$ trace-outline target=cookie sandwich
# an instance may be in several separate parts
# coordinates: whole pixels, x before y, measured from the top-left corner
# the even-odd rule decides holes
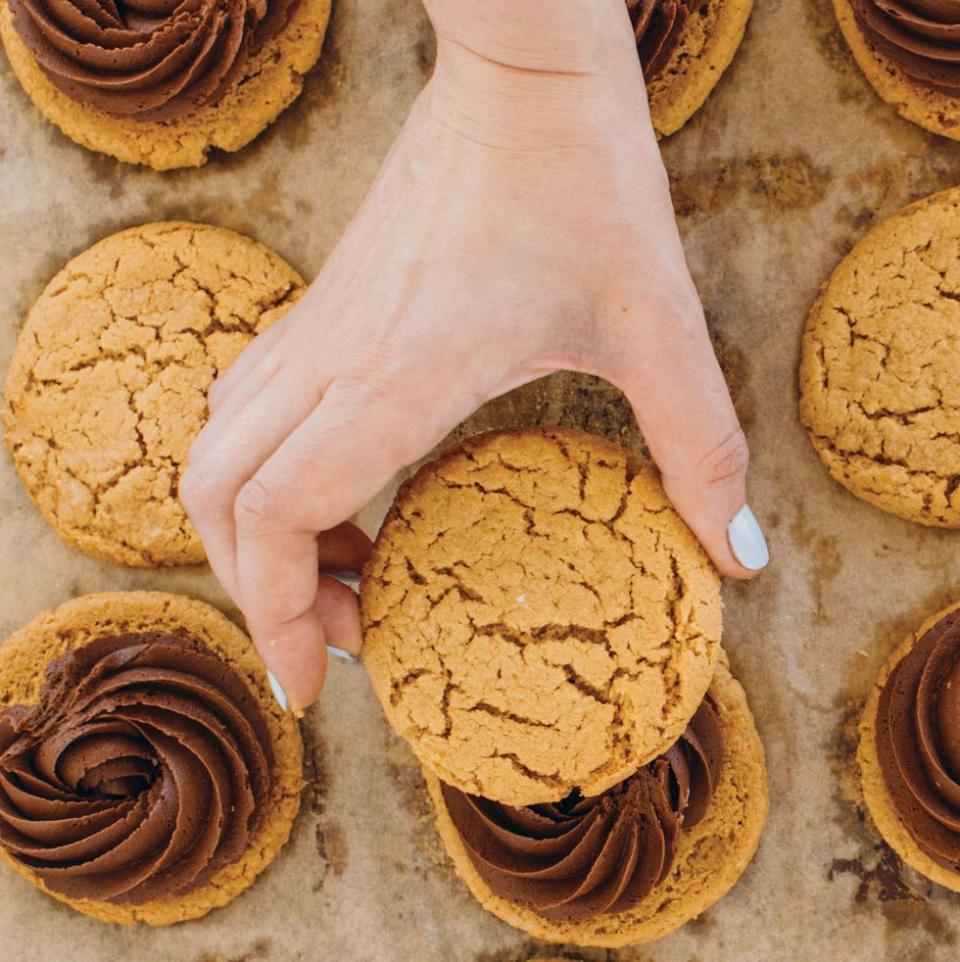
[[[954,188],[931,196],[909,206],[872,228],[834,270],[812,308],[805,327],[800,372],[801,415],[814,447],[833,477],[854,494],[885,511],[927,526],[960,528],[960,260],[960,189]]]
[[[650,104],[651,116],[658,138],[674,133],[701,107],[731,62],[741,42],[752,7],[752,0],[626,0],[642,66]]]
[[[219,611],[193,599],[161,593],[131,592],[82,596],[34,619],[0,646],[0,689],[5,695],[0,717],[0,858],[41,890],[82,913],[111,923],[165,925],[198,917],[226,904],[254,882],[285,844],[298,809],[302,780],[302,745],[295,721],[275,704],[265,672],[248,638]]]
[[[331,0],[228,0],[165,0],[151,4],[128,3],[124,0],[5,0],[0,6],[0,33],[13,71],[39,111],[78,144],[126,162],[148,165],[158,170],[203,165],[212,150],[237,151],[251,141],[299,95],[305,74],[319,57],[330,13]]]
[[[108,237],[72,259],[49,283],[25,319],[8,373],[2,413],[6,442],[24,486],[48,522],[71,544],[96,557],[137,567],[195,564],[205,560],[203,548],[177,497],[177,486],[191,444],[207,419],[207,392],[215,377],[224,372],[253,338],[278,320],[306,288],[300,276],[274,252],[246,237],[218,227],[181,222],[163,222],[134,227]]]
[[[916,632],[895,649],[884,666],[869,697],[860,725],[858,758],[865,803],[879,833],[907,864],[939,885],[960,892],[960,694],[960,603],[929,618]]]
[[[483,906],[509,923],[545,940],[611,947],[660,937],[703,910],[731,886],[754,853],[767,810],[763,752],[742,690],[721,659],[719,578],[697,542],[667,501],[654,467],[614,444],[568,428],[483,434],[440,456],[401,488],[377,539],[361,585],[365,664],[390,723],[409,743],[423,765],[441,837],[461,877]]]

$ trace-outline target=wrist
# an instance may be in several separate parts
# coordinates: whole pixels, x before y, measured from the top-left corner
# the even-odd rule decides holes
[[[573,73],[593,73],[604,63],[611,50],[621,46],[625,35],[632,34],[623,0],[508,0],[423,0],[438,36],[438,60],[455,47],[464,48],[481,61],[495,65],[533,71]]]
[[[631,118],[649,128],[649,116],[641,68],[624,0],[462,0],[424,0],[437,32],[437,63],[428,94],[430,112],[448,126],[474,140],[491,145],[521,148],[577,144],[609,135],[610,129],[629,127]]]

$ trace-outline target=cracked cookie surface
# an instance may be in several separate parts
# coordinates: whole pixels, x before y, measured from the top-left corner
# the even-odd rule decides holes
[[[38,701],[47,666],[68,652],[106,635],[155,631],[186,634],[204,644],[233,668],[256,699],[268,727],[276,758],[267,811],[241,858],[219,869],[205,885],[181,895],[170,894],[137,904],[71,898],[48,888],[35,872],[0,847],[0,859],[47,894],[83,914],[110,923],[164,926],[198,918],[228,903],[251,885],[286,843],[298,811],[303,780],[301,735],[294,717],[282,711],[273,697],[265,669],[248,637],[219,610],[203,602],[185,596],[159,592],[106,592],[78,597],[36,617],[0,645],[0,706],[33,705]]]
[[[169,221],[132,228],[106,238],[73,259],[49,283],[24,322],[8,375],[3,416],[7,443],[24,484],[45,517],[66,540],[91,555],[134,566],[193,564],[205,560],[202,546],[177,497],[177,484],[191,443],[207,418],[207,392],[215,377],[226,370],[250,340],[278,319],[301,294],[305,284],[296,272],[268,248],[229,230],[203,225]]]
[[[873,228],[836,268],[810,312],[805,332],[800,372],[801,416],[817,451],[835,479],[858,496],[884,510],[924,525],[960,528],[960,190],[953,188],[913,204]]]
[[[687,527],[669,504],[654,466],[599,438],[570,429],[527,430],[477,436],[425,466],[401,489],[385,521],[364,574],[361,597],[365,633],[363,658],[388,718],[429,770],[460,790],[516,805],[563,799],[575,786],[590,795],[604,791],[665,750],[679,737],[707,690],[719,651],[721,608],[718,575]]]
[[[154,122],[112,115],[72,99],[48,78],[15,30],[8,3],[0,0],[0,36],[15,76],[40,112],[68,137],[85,148],[109,155],[126,163],[146,165],[158,170],[204,165],[213,150],[236,152],[255,138],[300,95],[306,74],[320,56],[331,8],[331,0],[303,0],[284,29],[250,57],[240,74],[217,103],[205,106],[175,121]]]
[[[478,873],[445,806],[438,778],[426,772],[427,785],[436,813],[438,831],[457,872],[481,906],[512,926],[547,942],[606,947],[640,944],[662,938],[697,916],[727,894],[743,874],[757,850],[769,807],[764,751],[742,686],[730,673],[726,656],[722,654],[709,690],[723,730],[724,757],[719,780],[704,818],[692,828],[679,831],[675,856],[668,874],[635,906],[626,912],[599,916],[583,922],[553,922],[494,893]]]

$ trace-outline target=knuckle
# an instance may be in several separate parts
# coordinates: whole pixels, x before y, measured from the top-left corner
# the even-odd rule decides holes
[[[218,495],[219,483],[217,478],[207,472],[198,464],[190,464],[180,478],[178,484],[178,495],[185,509],[191,514],[204,514],[212,507]]]
[[[749,449],[744,433],[738,425],[702,458],[699,465],[699,471],[705,482],[711,486],[721,485],[730,481],[740,479],[745,475],[749,462]]]
[[[238,529],[249,534],[261,534],[276,528],[282,516],[282,503],[276,492],[259,478],[255,477],[246,482],[241,488],[234,502],[234,518]]]

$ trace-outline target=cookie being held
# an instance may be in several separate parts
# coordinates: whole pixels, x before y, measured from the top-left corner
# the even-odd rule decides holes
[[[106,238],[71,260],[49,283],[24,322],[7,377],[3,410],[5,439],[23,483],[48,522],[71,544],[96,557],[137,567],[194,564],[204,561],[204,550],[177,497],[177,485],[191,444],[207,419],[207,389],[255,336],[276,322],[304,290],[304,282],[292,268],[268,248],[232,231],[200,224],[166,222],[134,227]]]
[[[935,194],[908,207],[872,228],[841,262],[825,284],[807,319],[800,370],[801,417],[813,444],[832,476],[857,496],[886,511],[924,525],[960,528],[960,227],[960,188]]]
[[[276,706],[265,672],[249,639],[219,611],[201,602],[164,593],[120,592],[80,597],[34,619],[0,646],[0,684],[5,706],[0,713],[0,857],[40,889],[82,913],[111,923],[165,925],[199,917],[225,904],[251,885],[285,844],[298,809],[302,780],[302,745],[295,721]]]
[[[363,658],[389,721],[433,774],[460,791],[513,805],[560,801],[576,788],[591,796],[610,788],[665,751],[680,737],[707,690],[718,658],[721,627],[720,578],[688,528],[669,504],[655,468],[622,448],[586,433],[567,429],[523,430],[477,436],[425,466],[401,489],[383,525],[362,579],[361,602],[365,634]]]

